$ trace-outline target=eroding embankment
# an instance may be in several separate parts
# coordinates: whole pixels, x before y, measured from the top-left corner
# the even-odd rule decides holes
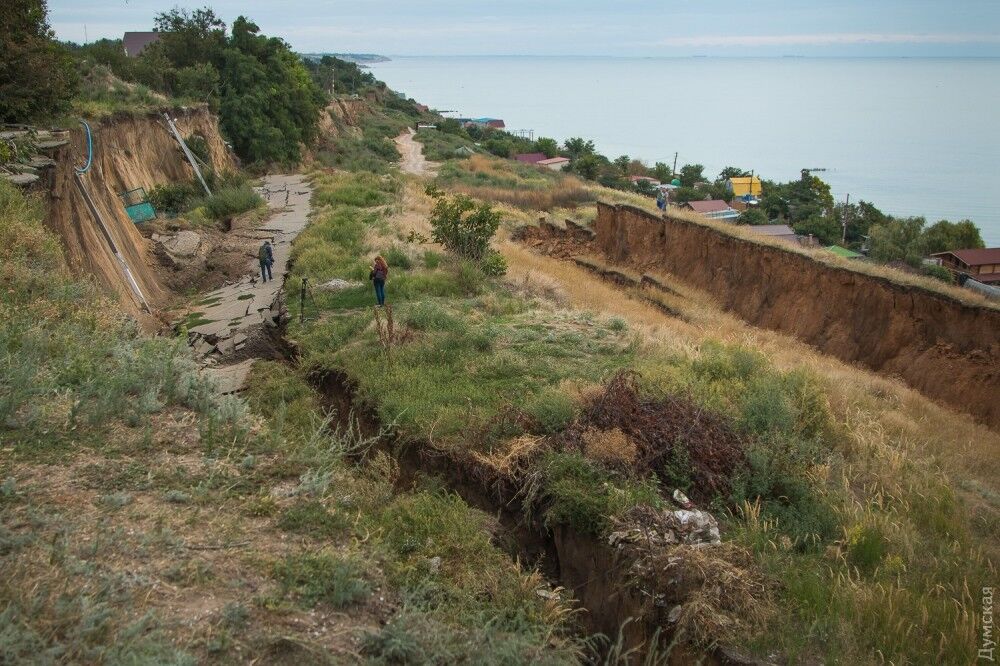
[[[601,204],[593,226],[595,246],[611,261],[644,269],[668,272],[712,295],[724,307],[755,325],[790,334],[843,361],[861,364],[883,374],[900,377],[908,384],[928,396],[970,414],[996,430],[1000,427],[1000,310],[966,304],[942,294],[817,261],[797,252],[730,235],[705,225],[667,215],[662,217],[630,206]]]
[[[113,117],[93,126],[93,163],[81,179],[105,224],[109,234],[128,265],[146,300],[154,307],[163,306],[169,294],[157,274],[152,242],[144,238],[126,213],[120,194],[139,187],[149,190],[164,183],[191,180],[194,174],[161,115],[152,114],[140,116],[126,115]],[[81,128],[72,132],[71,141],[54,155],[56,163],[51,176],[46,225],[62,239],[68,265],[77,275],[92,274],[103,288],[118,295],[127,310],[138,314],[140,305],[124,276],[122,269],[76,183],[75,167],[86,162],[86,138]],[[217,120],[206,107],[170,111],[182,136],[201,135],[208,149],[208,162],[217,172],[233,168],[232,159],[219,132]]]

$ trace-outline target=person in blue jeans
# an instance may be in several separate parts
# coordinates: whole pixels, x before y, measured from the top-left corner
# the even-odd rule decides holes
[[[262,281],[266,283],[269,279],[273,280],[273,276],[271,271],[271,267],[273,263],[273,251],[272,247],[268,241],[265,241],[258,251],[258,257],[260,265]]]
[[[386,260],[380,255],[375,258],[372,265],[372,269],[369,276],[372,281],[374,286],[377,304],[379,306],[385,306],[385,284],[389,270]]]

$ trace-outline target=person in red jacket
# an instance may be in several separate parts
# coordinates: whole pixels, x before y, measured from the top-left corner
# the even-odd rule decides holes
[[[389,270],[386,260],[379,254],[373,262],[369,278],[372,280],[376,295],[377,305],[381,306],[385,306],[385,284]]]

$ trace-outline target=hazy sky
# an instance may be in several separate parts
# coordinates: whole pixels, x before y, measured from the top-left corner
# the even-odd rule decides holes
[[[936,56],[960,55],[1000,57],[1000,0],[661,0],[291,0],[217,0],[213,2],[176,3],[183,7],[211,6],[228,23],[243,13],[257,23],[265,34],[281,36],[300,52],[363,52],[402,55],[499,54],[675,56],[693,55]],[[50,21],[59,38],[74,41],[120,36],[125,30],[149,30],[155,13],[174,5],[173,0],[49,0]]]

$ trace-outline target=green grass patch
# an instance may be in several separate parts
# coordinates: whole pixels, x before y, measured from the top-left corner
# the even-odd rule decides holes
[[[364,579],[362,566],[356,561],[331,551],[322,551],[317,553],[306,553],[289,556],[275,564],[273,568],[273,575],[281,583],[284,593],[293,595],[303,606],[310,607],[323,603],[337,609],[342,609],[361,601],[370,593],[370,584]]]

